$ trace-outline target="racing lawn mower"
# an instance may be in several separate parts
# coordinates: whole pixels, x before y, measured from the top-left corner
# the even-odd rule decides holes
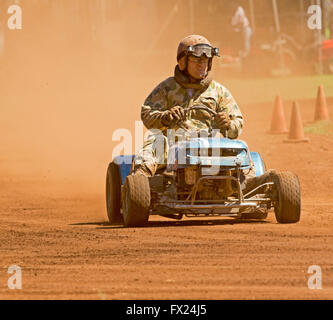
[[[298,178],[294,173],[288,171],[278,172],[271,170],[267,171],[260,155],[256,152],[250,152],[247,145],[244,141],[212,136],[211,131],[204,137],[189,137],[177,142],[170,146],[166,166],[152,177],[130,173],[134,155],[121,155],[115,158],[108,166],[106,180],[106,202],[108,219],[112,223],[123,222],[125,226],[141,226],[147,223],[150,215],[157,215],[180,220],[183,216],[190,217],[208,217],[212,216],[231,217],[242,219],[265,219],[269,210],[273,208],[277,222],[282,223],[295,223],[300,220],[301,204],[300,186]],[[205,106],[197,106],[185,109],[187,114],[194,109],[202,109],[215,115],[215,111]],[[252,163],[255,168],[255,177],[246,178],[246,174],[251,168]]]

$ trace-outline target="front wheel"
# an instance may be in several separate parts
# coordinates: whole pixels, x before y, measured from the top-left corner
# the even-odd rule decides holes
[[[150,205],[151,198],[149,181],[147,177],[140,174],[127,176],[124,185],[123,209],[123,213],[124,225],[128,227],[131,226],[142,226],[148,222]]]
[[[290,172],[280,172],[274,174],[273,179],[274,184],[275,188],[276,202],[274,206],[275,215],[276,219],[279,223],[295,223],[300,220],[301,208],[301,201],[300,186],[298,178],[294,173]]]

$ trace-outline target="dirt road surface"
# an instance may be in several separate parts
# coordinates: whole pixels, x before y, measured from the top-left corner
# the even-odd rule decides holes
[[[161,1],[161,8],[156,11],[152,0],[142,5],[141,1],[103,1],[104,5],[94,5],[92,1],[19,1],[23,14],[23,30],[6,29],[8,1],[0,1],[0,32],[5,40],[0,59],[0,299],[333,299],[333,200],[332,195],[333,135],[308,134],[310,143],[288,144],[282,142],[286,135],[266,135],[270,124],[274,98],[267,105],[246,105],[251,101],[261,101],[260,90],[266,93],[282,90],[290,97],[299,96],[273,82],[256,81],[256,76],[249,77],[247,89],[236,81],[229,89],[239,103],[245,119],[245,128],[240,138],[248,143],[250,149],[262,155],[268,168],[293,171],[299,176],[302,190],[302,215],[299,223],[290,225],[277,224],[272,211],[266,221],[240,221],[224,218],[171,220],[156,216],[143,228],[126,228],[108,223],[105,206],[105,174],[117,141],[112,141],[113,132],[120,128],[133,131],[136,120],[140,120],[140,105],[158,82],[173,74],[177,44],[189,31],[186,20],[189,12],[186,2]],[[225,39],[211,15],[212,7],[202,1],[196,11],[195,28],[223,52],[233,44],[232,39]],[[18,265],[22,272],[22,290],[8,289],[8,267]],[[322,273],[322,290],[310,290],[308,268],[314,265],[320,266]],[[303,123],[311,121],[314,115],[314,102],[300,102]],[[212,70],[214,79],[226,85],[228,77],[215,61]],[[294,85],[314,98],[317,87],[304,89],[296,77]],[[229,19],[222,8],[217,7],[218,20]],[[285,108],[288,124],[291,116],[291,102],[285,102]],[[333,118],[332,99],[328,110]],[[295,21],[291,20],[290,30],[295,29]]]
[[[246,126],[241,138],[246,141],[252,150],[260,152],[269,168],[294,171],[299,177],[302,190],[302,213],[300,222],[296,224],[277,224],[273,212],[263,221],[239,221],[227,218],[171,220],[156,216],[151,218],[147,227],[137,228],[125,228],[121,225],[110,225],[107,220],[104,202],[104,175],[109,159],[99,169],[99,187],[90,192],[83,188],[70,177],[55,179],[30,173],[26,174],[13,173],[23,158],[9,161],[4,154],[0,160],[0,254],[1,258],[0,281],[0,299],[333,299],[333,203],[332,192],[333,178],[331,174],[333,167],[333,136],[308,134],[311,143],[288,144],[282,142],[285,136],[266,134],[273,105],[257,106],[242,105]],[[12,265],[19,265],[22,271],[22,290],[8,290],[8,268]],[[308,268],[313,265],[320,265],[322,273],[322,290],[312,290],[308,289]],[[304,122],[312,120],[315,105],[311,102],[300,105]],[[285,108],[288,122],[291,114],[291,103],[286,103]]]

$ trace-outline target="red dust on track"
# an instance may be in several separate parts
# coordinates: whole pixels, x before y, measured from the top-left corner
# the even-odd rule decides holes
[[[15,163],[9,163],[4,156],[1,160],[0,179],[0,240],[1,246],[0,299],[333,299],[333,201],[331,187],[333,183],[331,172],[333,168],[333,136],[309,134],[310,143],[287,144],[282,142],[285,136],[266,134],[273,105],[245,105],[241,107],[245,118],[245,128],[241,138],[247,142],[251,150],[260,152],[269,168],[293,171],[299,176],[302,192],[302,211],[300,223],[294,224],[277,224],[272,211],[266,221],[239,221],[227,218],[187,219],[176,221],[157,216],[151,218],[146,228],[124,228],[120,225],[110,225],[107,220],[104,199],[104,179],[100,180],[100,187],[91,192],[82,189],[80,183],[68,178],[51,179],[33,174],[20,175],[12,173]],[[22,268],[22,290],[11,290],[7,288],[8,267],[15,264]],[[320,265],[322,272],[322,290],[312,290],[308,289],[308,268],[312,265]],[[305,122],[312,119],[314,105],[312,101],[301,104],[302,117]],[[286,104],[286,116],[290,115],[291,104]],[[328,110],[333,114],[331,105]],[[104,171],[99,174],[104,177]]]

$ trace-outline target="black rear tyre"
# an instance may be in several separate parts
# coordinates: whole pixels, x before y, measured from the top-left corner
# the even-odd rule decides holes
[[[122,216],[120,211],[121,205],[121,178],[119,166],[112,162],[108,166],[106,178],[106,200],[107,214],[110,222],[115,223],[122,222]]]
[[[132,226],[140,226],[144,225],[148,222],[151,197],[150,192],[150,188],[149,181],[147,177],[143,175],[138,174],[136,175],[131,175],[127,176],[124,184],[123,211],[123,217],[125,226],[129,227]]]
[[[276,220],[280,223],[295,223],[300,220],[301,208],[301,201],[300,186],[298,178],[294,173],[290,172],[280,172],[274,174],[273,178],[275,189],[276,196],[277,200],[274,208]]]

